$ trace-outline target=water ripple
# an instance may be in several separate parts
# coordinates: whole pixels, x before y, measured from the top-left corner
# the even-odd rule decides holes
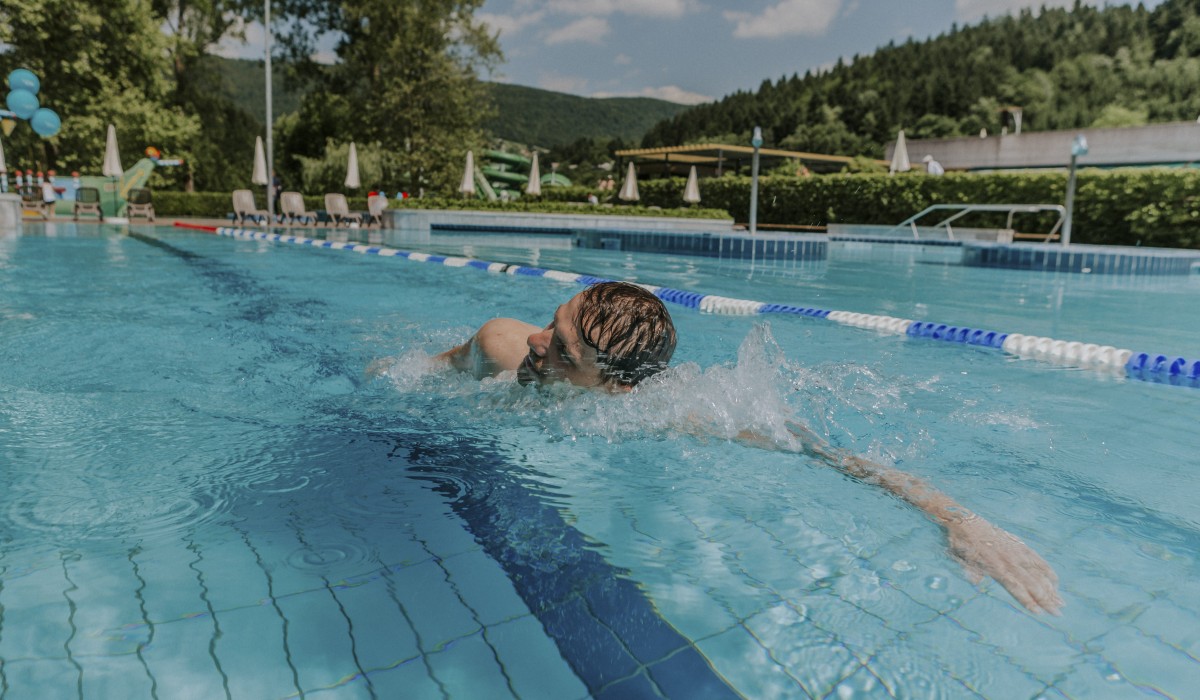
[[[158,489],[152,484],[144,484],[136,488],[119,489],[102,478],[66,474],[54,480],[52,488],[45,485],[10,496],[5,518],[16,530],[63,542],[85,540],[101,541],[130,536],[151,537],[193,527],[210,520],[227,509],[227,499],[223,488],[214,485],[186,488],[177,481]]]
[[[355,566],[367,560],[368,552],[360,545],[350,542],[323,543],[314,547],[305,547],[294,551],[285,558],[288,566],[300,571],[316,574],[329,574],[354,570]]]

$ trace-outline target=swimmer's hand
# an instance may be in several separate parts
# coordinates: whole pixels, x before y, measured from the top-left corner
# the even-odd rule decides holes
[[[1058,577],[1048,563],[1017,537],[963,508],[948,518],[942,518],[947,533],[951,555],[962,564],[969,579],[977,585],[988,575],[1000,584],[1025,607],[1035,613],[1046,612],[1057,616],[1064,603],[1057,591]]]

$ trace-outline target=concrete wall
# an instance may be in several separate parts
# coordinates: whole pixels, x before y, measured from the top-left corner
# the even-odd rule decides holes
[[[1089,153],[1076,161],[1079,166],[1138,166],[1200,162],[1200,124],[1189,121],[1136,127],[1098,128],[1041,132],[946,139],[907,139],[908,153],[915,169],[922,169],[922,157],[932,155],[946,170],[966,170],[1065,167],[1069,164],[1071,144],[1076,135],[1083,134],[1088,141]],[[887,147],[887,160],[891,160],[895,145],[894,141]]]
[[[0,195],[0,233],[17,233],[21,232],[22,226],[22,206],[20,196],[16,194],[5,193]]]
[[[400,242],[415,243],[427,241],[432,229],[451,231],[492,231],[508,233],[542,233],[568,235],[590,230],[621,230],[625,231],[726,234],[732,232],[732,220],[724,220],[582,214],[533,214],[490,211],[424,210],[405,208],[385,211],[385,235],[392,245]]]
[[[830,223],[827,230],[828,236],[832,240],[908,239],[926,241],[968,240],[977,241],[1012,242],[1014,230],[1010,229],[993,229],[958,227],[952,227],[952,237],[945,227],[936,227],[918,226],[916,237],[911,227],[903,227],[880,225],[842,224]]]

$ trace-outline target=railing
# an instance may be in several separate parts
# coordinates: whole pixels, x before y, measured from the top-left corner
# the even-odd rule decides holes
[[[951,215],[928,228],[939,228],[944,227],[950,240],[955,240],[951,224],[966,215],[977,212],[1008,212],[1006,228],[1011,230],[1014,214],[1025,213],[1058,212],[1058,218],[1049,232],[1045,234],[1014,234],[1014,237],[1031,238],[1041,237],[1046,242],[1057,237],[1065,219],[1065,209],[1062,205],[1038,204],[939,204],[930,206],[894,227],[893,232],[907,227],[911,229],[914,239],[921,238],[916,221],[934,212],[957,211]]]

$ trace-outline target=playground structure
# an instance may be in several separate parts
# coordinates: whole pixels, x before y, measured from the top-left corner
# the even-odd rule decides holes
[[[529,174],[532,164],[531,159],[520,155],[496,150],[483,151],[480,164],[475,166],[476,197],[483,199],[501,199],[517,197],[522,194],[529,181]],[[551,172],[541,176],[540,181],[543,186],[568,186],[572,184],[570,180],[561,174]]]
[[[101,208],[105,217],[123,216],[131,190],[144,187],[150,176],[159,164],[152,158],[143,158],[124,172],[120,179],[101,176],[81,176],[55,177],[52,183],[59,196],[52,213],[56,216],[73,216],[76,193],[80,188],[97,188],[101,193]],[[21,184],[36,185],[37,181],[33,171],[30,171]],[[167,165],[173,163],[161,163]]]

